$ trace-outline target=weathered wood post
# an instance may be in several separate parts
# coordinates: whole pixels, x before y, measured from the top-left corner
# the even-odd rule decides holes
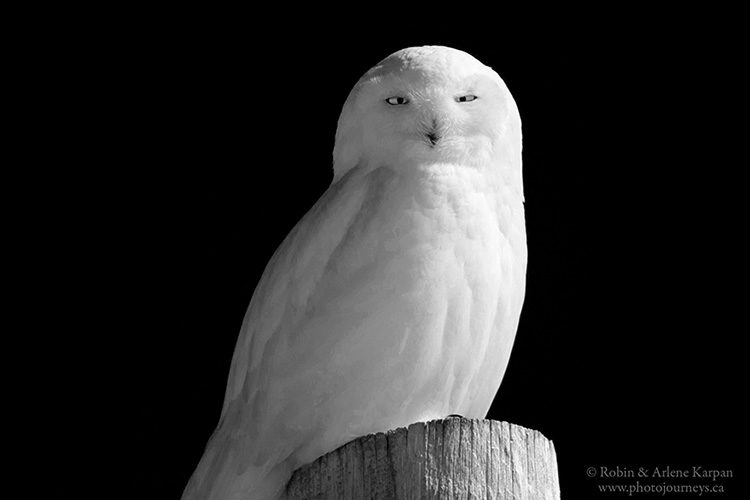
[[[556,455],[553,444],[537,431],[500,421],[455,418],[412,424],[408,427],[361,437],[296,470],[287,488],[288,499],[452,499],[456,498],[512,500],[560,500]]]

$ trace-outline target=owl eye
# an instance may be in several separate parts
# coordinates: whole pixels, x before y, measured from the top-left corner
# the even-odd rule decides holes
[[[475,95],[466,95],[458,97],[456,99],[457,102],[470,102],[476,100],[478,97]]]
[[[401,105],[409,103],[408,99],[404,98],[405,97],[393,96],[395,97],[390,97],[386,99],[386,102],[391,105]]]

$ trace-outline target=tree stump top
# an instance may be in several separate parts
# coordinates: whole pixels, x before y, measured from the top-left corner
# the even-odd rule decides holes
[[[457,498],[527,500],[560,500],[556,455],[553,444],[539,432],[509,423],[490,420],[449,418],[412,424],[408,427],[360,437],[296,470],[287,488],[288,499],[386,499]]]

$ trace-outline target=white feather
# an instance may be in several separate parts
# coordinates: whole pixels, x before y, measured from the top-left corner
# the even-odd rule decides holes
[[[282,496],[293,469],[359,436],[451,414],[483,419],[505,372],[523,303],[527,257],[522,198],[520,118],[513,99],[498,75],[466,53],[443,47],[420,47],[397,52],[366,73],[350,94],[339,121],[334,158],[334,182],[286,238],[269,263],[251,301],[233,356],[221,420],[182,498],[187,499],[273,498]],[[384,100],[399,92],[410,99],[407,104],[394,109]],[[457,103],[456,96],[468,92],[478,95],[477,101]],[[424,136],[429,127],[441,139],[431,146]]]

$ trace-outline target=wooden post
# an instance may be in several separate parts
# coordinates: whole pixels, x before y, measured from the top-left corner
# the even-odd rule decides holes
[[[288,499],[443,499],[560,500],[556,455],[553,444],[537,431],[500,421],[455,418],[412,424],[408,427],[361,437],[296,470],[287,488]]]

